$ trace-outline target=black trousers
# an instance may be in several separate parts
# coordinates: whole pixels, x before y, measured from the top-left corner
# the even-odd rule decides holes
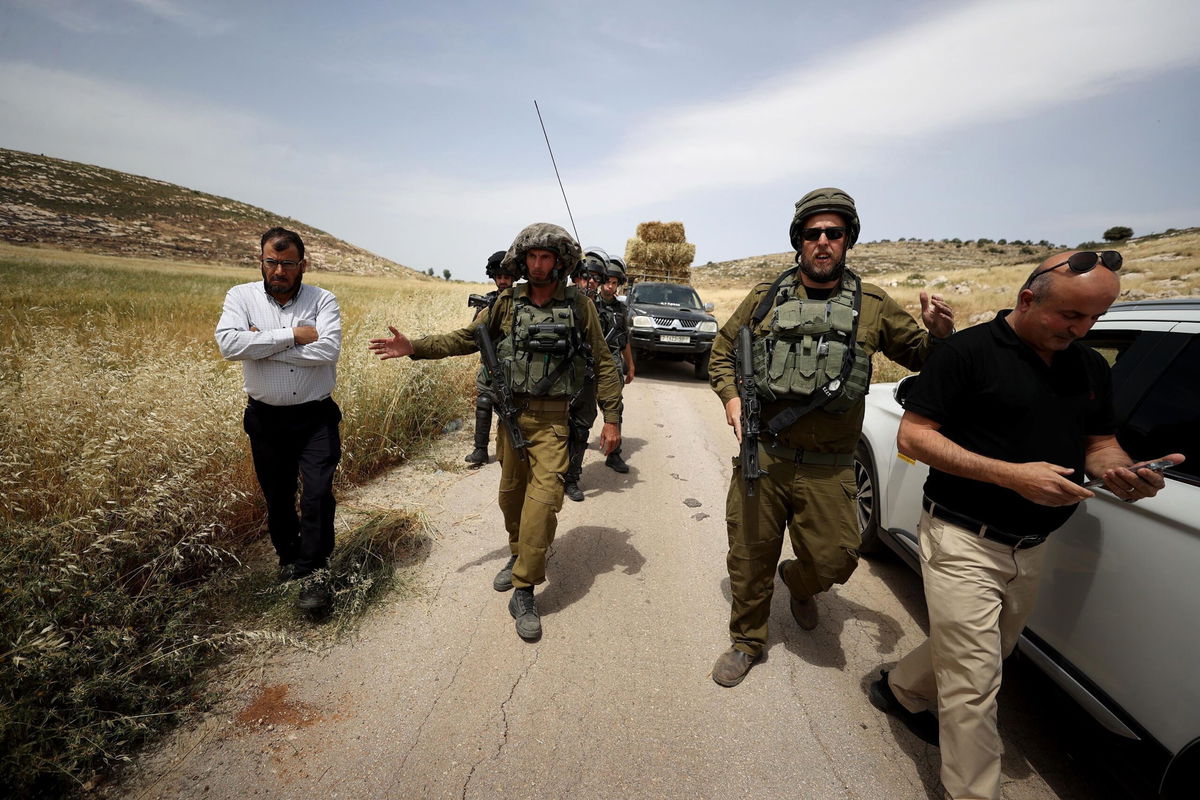
[[[295,406],[273,406],[251,399],[244,412],[243,427],[249,437],[257,478],[267,504],[268,529],[281,565],[294,564],[298,577],[327,566],[334,544],[334,518],[336,503],[332,489],[333,477],[341,455],[340,410],[331,397]],[[296,506],[298,479],[301,486],[299,513]]]

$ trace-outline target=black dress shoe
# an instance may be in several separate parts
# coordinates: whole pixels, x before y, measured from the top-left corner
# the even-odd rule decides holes
[[[888,671],[881,669],[881,677],[870,685],[868,693],[870,702],[879,710],[900,720],[911,733],[923,741],[934,746],[939,746],[938,718],[930,711],[914,712],[910,711],[900,703],[890,686],[888,679]]]

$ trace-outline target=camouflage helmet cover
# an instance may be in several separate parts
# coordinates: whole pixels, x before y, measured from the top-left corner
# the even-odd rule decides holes
[[[550,223],[535,223],[526,227],[517,235],[500,265],[503,269],[512,270],[520,277],[527,277],[525,255],[529,250],[538,249],[546,250],[556,255],[557,265],[554,276],[561,278],[578,263],[581,257],[580,247],[566,230],[560,226]]]
[[[815,214],[826,212],[835,213],[843,217],[847,229],[848,243],[847,248],[852,248],[859,238],[861,227],[854,200],[849,194],[839,188],[827,187],[813,190],[802,197],[795,205],[795,210],[789,233],[792,246],[798,252],[801,248],[801,233],[804,221]]]

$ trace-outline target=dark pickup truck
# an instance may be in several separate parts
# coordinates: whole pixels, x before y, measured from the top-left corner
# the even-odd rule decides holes
[[[703,304],[694,288],[686,285],[656,282],[640,282],[632,287],[627,296],[630,318],[630,342],[636,358],[648,357],[675,360],[685,360],[694,363],[696,378],[707,379],[710,351],[718,329],[716,319],[709,312],[713,307],[711,303]]]

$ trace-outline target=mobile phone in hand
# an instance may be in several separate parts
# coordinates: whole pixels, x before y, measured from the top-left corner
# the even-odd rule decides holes
[[[1130,465],[1128,469],[1136,473],[1143,469],[1149,469],[1153,471],[1161,473],[1166,469],[1175,466],[1173,461],[1166,459],[1162,459],[1140,464]],[[1088,488],[1104,484],[1102,478],[1095,478],[1082,484],[1083,487]]]

